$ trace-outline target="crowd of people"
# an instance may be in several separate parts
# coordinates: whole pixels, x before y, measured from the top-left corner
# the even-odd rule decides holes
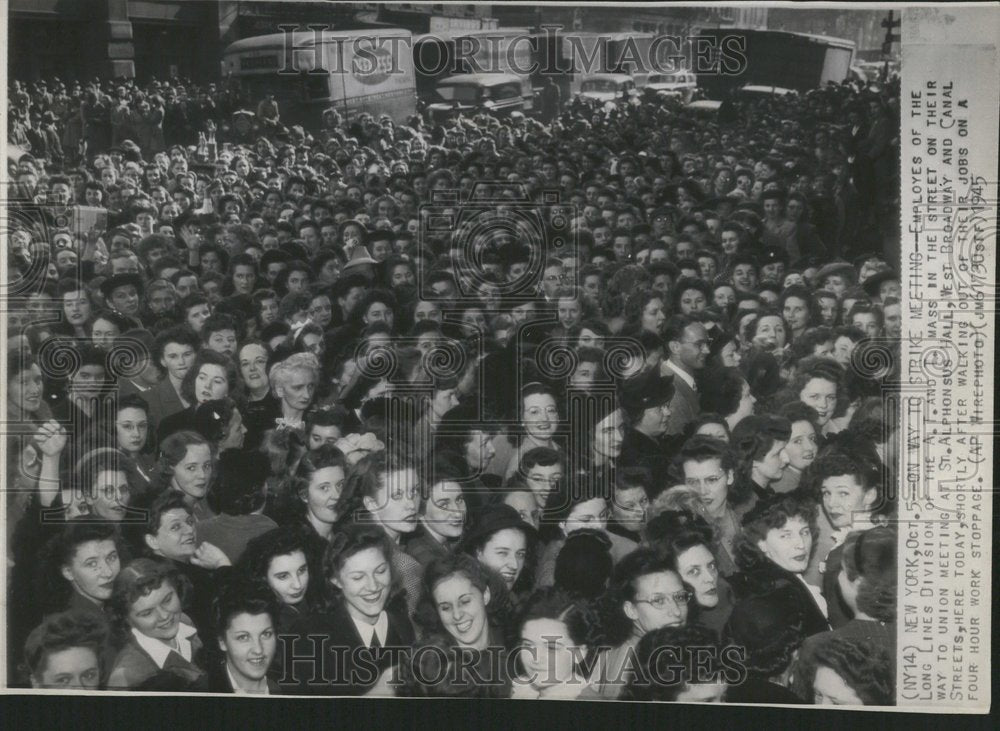
[[[281,122],[286,110],[268,100],[249,106],[232,89],[174,81],[15,82],[10,92],[10,141],[24,152],[11,162],[7,392],[7,466],[7,654],[11,684],[22,687],[265,694],[438,696],[887,705],[894,704],[897,532],[894,526],[896,417],[884,396],[897,385],[901,322],[898,262],[883,243],[884,221],[899,221],[895,187],[898,83],[873,90],[847,83],[778,98],[726,103],[715,118],[662,98],[595,107],[573,99],[548,123],[522,116],[456,118],[443,123],[327,112],[314,130]],[[233,123],[243,107],[263,112]]]

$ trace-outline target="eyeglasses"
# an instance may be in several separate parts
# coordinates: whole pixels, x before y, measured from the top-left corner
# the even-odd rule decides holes
[[[657,595],[649,599],[635,599],[634,603],[647,603],[656,609],[661,610],[669,603],[674,607],[679,608],[687,605],[692,597],[691,593],[687,591],[681,591],[671,595]]]
[[[714,487],[720,483],[725,476],[724,472],[717,475],[710,475],[701,480],[694,478],[689,478],[685,480],[685,485],[694,489],[698,489],[703,486],[710,487]]]

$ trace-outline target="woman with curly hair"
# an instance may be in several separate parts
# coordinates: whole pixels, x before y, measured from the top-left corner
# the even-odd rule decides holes
[[[348,475],[343,491],[344,509],[341,520],[373,526],[383,531],[389,543],[389,559],[406,592],[406,602],[411,616],[415,613],[420,597],[423,568],[419,562],[402,549],[402,540],[417,530],[421,493],[422,477],[411,455],[403,448],[388,452],[384,450],[366,455],[355,464]]]
[[[109,630],[106,619],[100,614],[68,610],[47,616],[29,635],[24,649],[24,662],[21,668],[23,676],[33,688],[60,690],[67,689],[96,690],[101,686],[106,670]]]
[[[843,367],[832,358],[818,356],[806,357],[797,363],[793,379],[786,388],[775,397],[778,402],[783,403],[790,401],[799,400],[817,411],[817,422],[825,436],[837,430],[832,420],[846,411],[848,404],[845,386],[845,372]]]
[[[282,414],[281,418],[286,424],[297,428],[302,426],[304,414],[312,405],[320,375],[320,362],[313,353],[294,353],[270,368],[268,376],[273,394],[280,402]]]
[[[620,696],[624,700],[632,700],[662,702],[700,702],[721,703],[727,692],[728,677],[725,659],[727,652],[719,647],[717,638],[712,631],[695,625],[681,626],[664,626],[645,635],[635,648],[636,671]],[[732,660],[734,664],[739,660],[734,654]]]
[[[733,491],[736,502],[749,509],[755,501],[766,498],[775,494],[771,485],[780,481],[790,461],[786,448],[791,436],[791,424],[786,418],[768,414],[759,416],[749,416],[741,420],[733,430],[731,443],[736,456],[736,480]]]
[[[271,516],[281,525],[297,526],[308,529],[308,533],[318,540],[324,542],[329,541],[333,535],[336,524],[349,513],[348,495],[345,490],[348,466],[344,454],[337,448],[331,445],[324,445],[308,453],[300,447],[293,448],[299,457],[287,467],[287,478],[280,484]],[[289,431],[278,429],[275,434]],[[298,438],[294,437],[292,441],[296,444]]]
[[[188,508],[197,519],[214,517],[215,513],[209,506],[208,496],[210,491],[216,466],[217,452],[206,438],[194,431],[179,431],[172,434],[161,444],[158,464],[151,494],[155,495],[164,490],[170,490],[181,494]]]
[[[814,549],[813,542],[816,531],[816,509],[814,504],[794,494],[778,495],[759,501],[742,519],[742,533],[736,545],[736,562],[741,571],[730,578],[738,599],[734,613],[739,610],[741,602],[760,597],[768,597],[784,605],[785,626],[799,625],[806,636],[829,630],[826,602],[818,588],[806,583],[803,577]]]
[[[249,582],[269,591],[273,596],[278,608],[275,614],[276,628],[279,634],[287,630],[299,616],[321,611],[328,606],[329,598],[323,581],[322,562],[323,554],[316,551],[316,545],[305,531],[298,527],[289,526],[275,528],[249,541],[245,551],[237,564],[237,572]]]
[[[822,638],[806,657],[800,658],[795,675],[795,687],[805,699],[815,705],[874,706],[895,706],[895,686],[892,676],[893,659],[882,647],[869,645],[859,638],[849,638],[830,633]]]
[[[791,339],[795,340],[805,332],[808,328],[822,325],[822,317],[817,303],[805,286],[801,285],[792,285],[787,287],[781,292],[778,303],[778,310],[788,326]]]
[[[102,520],[84,520],[70,522],[44,545],[40,554],[41,570],[37,577],[35,608],[42,614],[67,610],[87,611],[101,613],[112,592],[112,585],[129,553],[117,527]]]
[[[666,305],[660,292],[650,289],[646,289],[626,295],[624,307],[624,314],[626,319],[622,333],[628,335],[637,335],[642,332],[648,332],[659,337],[663,336],[663,327],[667,318]]]
[[[196,682],[204,676],[199,657],[202,647],[198,632],[184,612],[184,604],[190,585],[177,568],[166,561],[141,558],[130,562],[116,578],[107,610],[124,643],[113,663],[107,684],[108,689],[132,690],[162,671],[174,674],[187,681]]]
[[[612,649],[603,654],[592,681],[595,689],[602,698],[617,699],[634,674],[635,647],[645,634],[665,626],[681,626],[687,622],[691,592],[686,589],[681,578],[665,558],[652,548],[639,548],[625,557],[615,569],[608,587],[598,604],[602,617],[602,625],[606,640]]]
[[[590,685],[587,669],[591,667],[592,656],[601,646],[603,639],[598,613],[585,600],[577,599],[562,589],[547,587],[537,591],[527,600],[519,624],[520,647],[517,658],[518,674],[513,680],[512,699],[579,699],[600,697]]]
[[[673,291],[672,311],[677,314],[692,315],[706,309],[714,300],[712,288],[708,283],[700,279],[688,277],[681,277],[677,282]]]
[[[192,429],[196,420],[195,413],[200,405],[210,401],[238,395],[239,389],[239,375],[235,362],[231,357],[203,348],[195,358],[194,362],[183,377],[180,388],[181,396],[190,406],[159,421],[157,432],[158,439],[161,444],[172,434],[179,431]]]
[[[415,637],[392,561],[394,550],[386,531],[373,525],[349,524],[329,543],[324,557],[322,578],[328,583],[333,597],[331,610],[315,612],[297,618],[292,624],[286,641],[294,641],[297,647],[312,649],[307,662],[298,662],[286,671],[280,682],[286,693],[309,695],[363,695],[370,691],[399,655],[384,649],[412,646]],[[324,642],[316,641],[317,636],[325,638]]]

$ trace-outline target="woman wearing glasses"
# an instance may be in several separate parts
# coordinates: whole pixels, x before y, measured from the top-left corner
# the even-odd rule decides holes
[[[651,548],[639,548],[623,558],[616,568],[607,591],[600,603],[607,639],[613,648],[604,655],[592,680],[596,690],[602,698],[616,699],[635,672],[632,663],[639,640],[647,633],[667,626],[684,626],[688,617],[688,604],[693,595],[685,587],[680,577],[667,561]]]
[[[524,386],[521,391],[519,418],[519,434],[514,438],[499,436],[494,440],[495,454],[488,471],[501,476],[506,480],[511,478],[517,472],[522,458],[528,451],[540,447],[545,447],[562,452],[555,438],[560,420],[560,412],[555,394],[551,388],[539,382],[534,382]]]

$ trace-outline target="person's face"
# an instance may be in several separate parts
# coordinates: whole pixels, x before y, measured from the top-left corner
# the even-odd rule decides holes
[[[192,444],[187,447],[186,452],[178,464],[174,466],[171,479],[171,486],[194,500],[199,500],[205,497],[213,472],[213,461],[211,451],[207,444]]]
[[[128,453],[133,454],[138,453],[145,445],[148,433],[148,417],[146,412],[139,408],[129,407],[119,411],[115,423],[117,442],[118,447]]]
[[[874,489],[865,490],[854,475],[839,475],[826,478],[822,481],[821,490],[822,506],[825,514],[835,529],[847,528],[852,524],[856,513],[870,513],[877,493]]]
[[[525,476],[526,484],[535,497],[538,509],[544,508],[549,498],[556,490],[563,477],[562,467],[559,463],[547,466],[536,465],[529,470]]]
[[[74,250],[67,248],[59,251],[56,255],[55,260],[56,266],[59,272],[67,274],[74,271],[78,263],[78,256]]]
[[[558,410],[554,399],[550,394],[532,394],[523,399],[522,424],[527,434],[537,440],[547,442],[553,436],[559,417]]]
[[[477,430],[472,430],[465,446],[465,455],[466,463],[474,473],[485,471],[494,458],[496,452],[493,443],[493,435]]]
[[[62,576],[82,595],[101,605],[111,597],[114,581],[120,570],[120,557],[114,540],[93,540],[79,544],[69,562],[61,568]]]
[[[417,303],[414,314],[415,321],[430,320],[437,322],[441,322],[441,313],[440,309],[436,303],[431,301],[421,300]]]
[[[93,488],[93,496],[89,499],[93,513],[102,519],[114,521],[119,521],[124,518],[130,490],[126,475],[123,471],[110,470],[98,472]]]
[[[836,315],[836,309],[837,299],[830,297],[820,297],[818,301],[823,324],[829,326],[833,326]]]
[[[194,385],[194,392],[199,405],[211,400],[223,399],[229,394],[229,385],[225,368],[219,365],[206,363],[199,368]]]
[[[504,503],[518,511],[519,515],[523,521],[537,529],[539,527],[541,510],[534,494],[527,490],[515,490],[507,494],[504,499]]]
[[[405,285],[413,285],[415,282],[413,271],[409,265],[403,264],[395,266],[392,271],[391,283],[394,288]]]
[[[568,628],[564,622],[556,619],[542,618],[528,620],[521,629],[520,658],[526,674],[533,679],[532,684],[537,688],[554,685],[571,680],[575,671],[576,661],[586,655],[586,646],[578,645],[572,639]]]
[[[704,293],[697,289],[687,289],[681,293],[680,300],[681,314],[689,314],[703,310],[707,307],[707,302]]]
[[[357,617],[371,620],[379,617],[388,599],[391,581],[391,568],[388,560],[380,548],[372,547],[359,552],[349,557],[331,581],[342,592],[349,613]]]
[[[101,318],[99,318],[94,321],[92,329],[92,338],[94,345],[103,350],[108,350],[112,347],[114,339],[120,335],[119,328],[113,323]]]
[[[793,516],[788,518],[784,525],[778,528],[771,528],[763,540],[758,541],[757,545],[764,555],[779,567],[787,571],[798,574],[803,573],[807,568],[812,547],[813,537],[809,524],[799,516]]]
[[[445,538],[459,538],[462,534],[464,528],[467,510],[465,499],[461,487],[457,482],[447,481],[441,481],[432,486],[430,495],[425,505],[422,521],[429,530]]]
[[[276,653],[277,645],[276,631],[270,613],[252,614],[244,612],[232,617],[223,636],[219,638],[219,647],[226,657],[228,670],[237,677],[251,681],[259,681],[264,679]]]
[[[816,431],[810,422],[805,420],[793,422],[791,436],[786,448],[786,452],[789,458],[790,465],[800,471],[809,466],[815,459],[818,447]]]
[[[486,607],[490,599],[489,589],[481,590],[472,583],[464,574],[455,573],[438,582],[434,587],[432,597],[439,617],[446,631],[457,641],[460,646],[482,648],[487,640],[489,627]]]
[[[843,678],[831,668],[822,665],[817,668],[813,683],[814,705],[822,705],[847,706],[851,705],[862,706],[864,703],[853,688],[845,682]]]
[[[727,256],[731,256],[735,254],[739,246],[739,236],[738,232],[730,230],[723,230],[721,234],[721,246],[724,252]]]
[[[713,299],[715,306],[725,309],[736,303],[736,297],[735,290],[731,287],[725,286],[723,287],[717,287],[713,294]]]
[[[709,608],[717,606],[719,601],[718,586],[719,573],[716,560],[710,549],[701,543],[684,551],[677,556],[677,570],[682,580],[694,590],[695,598],[700,607]]]
[[[562,281],[563,275],[563,266],[560,264],[547,267],[543,272],[542,286],[544,295],[548,298],[552,298]]]
[[[308,563],[304,554],[300,549],[288,554],[275,556],[271,559],[267,569],[266,578],[268,585],[282,604],[289,605],[299,604],[303,599],[309,584],[310,577]]]
[[[312,371],[304,369],[298,369],[291,372],[286,378],[284,382],[276,385],[275,392],[277,396],[291,408],[302,412],[311,404],[316,388],[316,376]]]
[[[187,311],[186,322],[194,332],[200,334],[205,321],[206,321],[211,314],[209,304],[202,303],[190,307]]]
[[[309,282],[309,278],[306,272],[299,270],[293,270],[288,276],[286,284],[289,293],[297,294],[305,292]]]
[[[666,316],[664,311],[663,302],[660,298],[654,297],[647,302],[642,311],[641,316],[641,327],[646,330],[655,334],[661,334],[663,326],[666,320]]]
[[[242,348],[239,354],[239,365],[242,378],[250,391],[259,391],[267,386],[266,370],[267,362],[267,353],[262,345],[254,343]]]
[[[731,340],[724,346],[720,352],[720,362],[727,367],[739,367],[742,357],[738,346],[735,341]]]
[[[115,309],[124,314],[129,315],[133,315],[137,314],[139,305],[139,297],[134,285],[124,285],[113,290],[111,294],[110,303]]]
[[[74,326],[82,326],[89,319],[91,312],[91,308],[89,300],[83,291],[66,292],[63,297],[63,307],[66,318],[69,323]]]
[[[808,326],[809,322],[809,314],[808,303],[802,299],[798,297],[791,296],[786,298],[783,309],[783,314],[784,318],[789,324],[793,331],[800,331]]]
[[[392,309],[382,302],[374,302],[369,306],[362,319],[366,325],[378,322],[383,322],[390,328],[393,326],[394,316]]]
[[[237,342],[235,332],[229,329],[225,329],[212,332],[207,342],[207,347],[216,352],[229,356],[233,355],[235,351]]]
[[[575,505],[564,521],[560,522],[560,527],[566,536],[578,529],[587,528],[602,530],[606,529],[607,522],[611,515],[606,502],[601,496]]]
[[[739,264],[734,267],[732,277],[733,284],[739,289],[743,291],[753,291],[756,287],[758,282],[756,269],[750,264]]]
[[[699,435],[708,436],[719,440],[728,443],[729,437],[725,429],[721,423],[715,422],[709,422],[699,426],[695,433]]]
[[[818,422],[820,426],[825,426],[832,417],[837,405],[837,388],[835,383],[822,378],[812,378],[805,385],[799,395],[801,401],[807,405],[811,406],[818,412]]]
[[[679,345],[676,356],[684,367],[691,371],[698,370],[704,367],[709,351],[708,337],[707,332],[701,323],[694,323],[685,328],[681,341],[676,345]]]
[[[624,607],[625,613],[633,622],[637,630],[643,634],[668,626],[683,626],[687,620],[688,610],[687,592],[677,574],[672,571],[660,571],[639,577],[635,582],[635,600],[625,602]]]
[[[789,458],[785,448],[787,441],[775,441],[767,453],[761,458],[754,461],[753,470],[755,478],[767,483],[780,480],[789,462]]]
[[[511,309],[511,316],[515,323],[522,323],[527,321],[534,315],[535,311],[534,304],[529,302],[528,302]]]
[[[596,455],[605,459],[615,459],[620,455],[624,437],[625,423],[622,411],[618,409],[601,421],[595,429],[593,448]]]
[[[834,340],[833,356],[840,364],[846,368],[850,365],[851,357],[856,344],[849,336],[841,335]]]
[[[512,588],[521,574],[525,564],[527,553],[527,539],[523,531],[515,528],[506,528],[494,533],[476,553],[476,557],[483,565],[500,573],[508,588]]]
[[[847,288],[847,283],[844,277],[840,275],[829,275],[826,278],[822,288],[831,292],[838,297],[841,297]]]
[[[364,501],[366,507],[376,518],[383,527],[398,534],[412,533],[417,527],[417,511],[419,503],[419,477],[413,469],[404,469],[386,473],[375,497],[366,497]]]
[[[256,279],[256,275],[252,266],[248,265],[237,265],[233,271],[232,279],[235,293],[248,295],[252,293]]]
[[[709,459],[700,462],[692,460],[684,462],[682,467],[686,486],[698,493],[709,515],[716,516],[724,513],[727,503],[729,489],[735,479],[733,471],[723,469],[720,459]]]
[[[91,647],[69,647],[48,653],[44,668],[31,678],[33,687],[47,689],[74,689],[97,690],[100,683],[100,669],[97,656]]]
[[[176,637],[181,619],[182,609],[180,597],[171,582],[164,580],[157,588],[133,602],[129,608],[127,618],[129,623],[135,630],[148,637],[168,642]]]
[[[620,524],[634,531],[640,530],[645,523],[649,501],[644,489],[638,486],[617,490],[611,503],[611,509],[612,517]]]
[[[314,471],[310,477],[308,486],[303,498],[309,515],[319,522],[326,524],[334,523],[340,518],[336,508],[342,493],[345,480],[345,473],[342,466],[329,466]]]
[[[174,343],[168,343],[164,348],[161,364],[175,380],[181,380],[192,364],[195,356],[195,350],[188,344]]]
[[[884,321],[885,333],[888,337],[897,338],[901,337],[901,305],[897,304],[893,304],[885,307],[884,312]]]
[[[879,328],[877,318],[874,313],[866,312],[858,312],[853,316],[851,325],[861,330],[869,337],[877,337],[879,333]]]
[[[558,300],[557,312],[559,321],[563,328],[570,329],[574,327],[579,323],[581,316],[581,311],[579,303],[575,298],[569,298],[563,297]]]
[[[754,340],[754,344],[766,351],[770,352],[784,348],[787,338],[784,323],[780,317],[774,316],[764,316],[759,319]]]

